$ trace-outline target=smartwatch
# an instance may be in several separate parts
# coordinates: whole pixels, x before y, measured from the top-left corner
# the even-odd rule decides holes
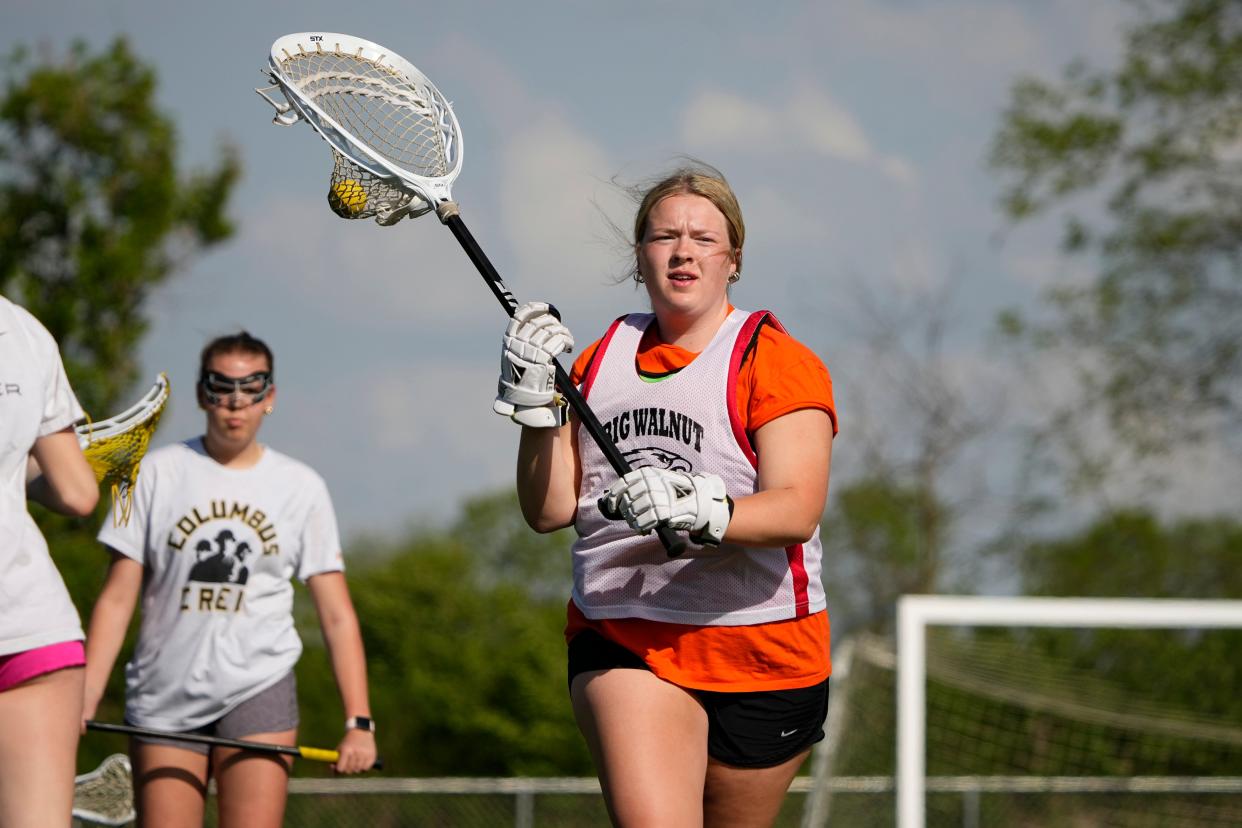
[[[365,730],[374,734],[376,730],[375,722],[371,718],[364,716],[355,716],[345,720],[345,729],[354,729]]]

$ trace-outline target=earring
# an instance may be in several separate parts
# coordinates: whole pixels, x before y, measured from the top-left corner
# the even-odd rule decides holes
[[[733,284],[740,280],[740,271],[735,271],[729,275],[728,279],[728,283]]]
[[[269,406],[264,409],[264,414],[267,415],[271,415],[273,412],[273,407]]]
[[[633,278],[636,283],[641,284],[645,283],[645,278],[640,271],[636,269],[634,273]]]

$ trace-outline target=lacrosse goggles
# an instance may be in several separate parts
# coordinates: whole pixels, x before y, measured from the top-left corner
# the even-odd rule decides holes
[[[270,371],[262,371],[238,378],[231,377],[212,371],[207,371],[202,376],[199,383],[207,402],[211,405],[227,404],[231,407],[246,408],[261,402],[267,397],[273,387],[272,375]]]

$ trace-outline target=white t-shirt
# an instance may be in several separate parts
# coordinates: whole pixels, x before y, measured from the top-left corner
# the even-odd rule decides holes
[[[326,483],[311,467],[267,447],[254,467],[238,470],[221,465],[206,454],[200,437],[152,451],[141,462],[129,524],[117,528],[109,518],[97,537],[101,542],[145,566],[141,624],[133,658],[126,667],[127,688],[126,719],[135,725],[178,731],[191,730],[213,721],[283,677],[293,667],[303,650],[292,617],[294,575],[303,581],[317,574],[344,569],[338,529]]]
[[[47,329],[26,310],[0,295],[0,656],[84,638],[78,613],[49,554],[47,544],[27,508],[25,488],[28,456],[36,439],[61,431],[85,416],[67,380],[57,344]]]

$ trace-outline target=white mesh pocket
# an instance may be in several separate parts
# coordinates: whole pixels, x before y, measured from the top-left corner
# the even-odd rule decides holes
[[[329,206],[340,218],[357,219],[376,217],[384,224],[391,217],[417,216],[430,211],[432,206],[415,194],[369,172],[334,150],[334,163],[328,195]]]

